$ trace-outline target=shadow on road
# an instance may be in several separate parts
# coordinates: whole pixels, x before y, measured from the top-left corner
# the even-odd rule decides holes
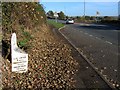
[[[118,27],[109,26],[105,25],[83,25],[79,27],[81,27],[90,29],[94,29],[97,30],[95,29],[100,30],[120,30],[120,28]]]

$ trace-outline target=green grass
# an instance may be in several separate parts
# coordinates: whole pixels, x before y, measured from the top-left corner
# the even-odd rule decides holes
[[[56,28],[60,28],[64,26],[64,24],[51,20],[48,20],[47,23],[54,26]]]
[[[28,41],[28,39],[24,39],[18,42],[20,43],[18,44],[20,48],[21,47],[25,47]]]

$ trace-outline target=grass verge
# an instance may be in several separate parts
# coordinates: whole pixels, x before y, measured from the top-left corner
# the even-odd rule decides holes
[[[54,26],[56,28],[60,28],[64,26],[64,24],[62,24],[62,23],[51,20],[47,20],[47,23],[50,25]]]

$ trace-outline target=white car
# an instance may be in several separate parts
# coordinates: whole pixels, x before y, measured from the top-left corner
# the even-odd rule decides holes
[[[66,24],[74,24],[74,20],[70,19],[69,18],[66,22]]]

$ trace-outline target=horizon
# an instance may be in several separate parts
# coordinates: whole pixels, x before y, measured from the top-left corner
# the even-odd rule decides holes
[[[66,16],[83,16],[84,14],[84,2],[40,2],[40,4],[44,4],[43,5],[46,13],[47,12],[51,10],[55,12],[58,12],[63,11]],[[96,16],[96,15],[97,10],[100,14],[99,16],[118,16],[118,2],[86,2],[85,5],[85,16]]]

